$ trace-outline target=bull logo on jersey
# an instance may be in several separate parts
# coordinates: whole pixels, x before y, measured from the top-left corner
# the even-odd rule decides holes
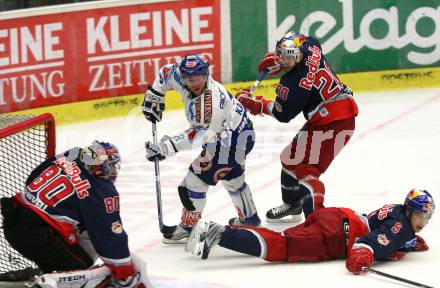
[[[281,104],[276,101],[274,102],[274,106],[277,112],[281,113],[283,109],[282,108]]]
[[[377,239],[378,243],[379,243],[384,246],[387,246],[390,242],[387,238],[385,234],[379,234],[377,237]]]
[[[116,234],[121,234],[123,231],[123,227],[120,221],[115,221],[117,222],[113,222],[111,228],[112,232]]]
[[[396,222],[392,228],[391,227],[391,232],[395,234],[399,232],[402,226],[403,225],[399,222]]]

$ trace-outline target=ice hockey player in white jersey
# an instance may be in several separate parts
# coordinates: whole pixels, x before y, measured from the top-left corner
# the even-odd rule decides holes
[[[147,158],[153,162],[156,156],[161,160],[174,155],[180,151],[199,147],[203,148],[201,154],[192,162],[186,175],[178,188],[178,192],[183,205],[183,209],[180,223],[163,232],[164,243],[184,243],[193,227],[201,217],[206,201],[206,193],[210,185],[215,185],[220,181],[227,190],[239,215],[229,220],[229,225],[248,225],[257,226],[261,223],[256,210],[249,187],[245,181],[245,157],[253,148],[255,137],[253,125],[247,114],[246,109],[218,82],[213,79],[209,72],[209,64],[206,58],[200,54],[187,54],[179,63],[164,65],[160,70],[154,82],[146,91],[143,106],[143,112],[147,120],[151,122],[159,122],[162,118],[162,113],[165,108],[165,95],[167,90],[177,90],[181,95],[184,103],[186,116],[190,124],[188,129],[178,134],[164,136],[157,145],[150,141],[146,142]]]

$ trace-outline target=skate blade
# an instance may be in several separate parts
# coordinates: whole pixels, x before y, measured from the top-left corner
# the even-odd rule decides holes
[[[266,218],[266,222],[269,223],[292,223],[299,222],[303,220],[303,218],[302,214],[298,214],[300,215],[291,215],[291,217],[287,216],[283,218],[277,219],[272,219]]]
[[[177,240],[163,238],[162,241],[162,243],[167,244],[176,244],[180,245],[188,243],[187,242],[188,238],[185,238]]]

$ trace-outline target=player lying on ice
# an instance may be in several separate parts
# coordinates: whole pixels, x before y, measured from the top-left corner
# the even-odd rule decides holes
[[[348,208],[322,208],[315,211],[307,217],[303,224],[287,229],[281,234],[262,227],[224,227],[216,223],[200,221],[193,230],[186,245],[185,250],[203,259],[207,258],[212,247],[218,244],[222,247],[242,253],[259,257],[271,262],[324,261],[334,259],[346,258],[346,266],[349,271],[359,275],[363,267],[371,267],[375,260],[400,260],[408,251],[426,251],[428,247],[424,240],[419,236],[415,234],[420,232],[428,222],[435,208],[432,196],[425,190],[417,190],[413,189],[407,195],[403,205],[399,204],[385,205],[367,216],[356,213]]]
[[[119,195],[114,184],[120,168],[120,155],[118,149],[110,143],[94,141],[91,146],[81,149],[76,147],[48,159],[35,168],[28,177],[24,191],[16,194],[14,198],[1,198],[1,210],[3,217],[3,228],[5,236],[10,245],[24,256],[37,264],[43,275],[35,278],[31,286],[45,288],[81,287],[85,288],[100,287],[148,288],[152,287],[147,278],[145,264],[129,251],[127,235],[123,228],[119,210]],[[14,273],[18,270],[2,274],[3,281],[14,278]],[[99,256],[105,265],[92,266]]]

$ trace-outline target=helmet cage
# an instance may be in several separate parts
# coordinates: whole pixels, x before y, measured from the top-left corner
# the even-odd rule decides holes
[[[300,48],[305,40],[305,36],[301,34],[298,34],[294,32],[288,32],[276,43],[276,47],[275,52],[278,57],[291,57],[296,61],[294,62],[299,63],[301,60],[301,48]]]
[[[117,176],[120,169],[120,155],[118,149],[112,143],[94,141],[91,146],[87,147],[83,149],[80,156],[80,160],[84,163],[84,166],[88,172],[97,177],[107,180],[115,181]]]

